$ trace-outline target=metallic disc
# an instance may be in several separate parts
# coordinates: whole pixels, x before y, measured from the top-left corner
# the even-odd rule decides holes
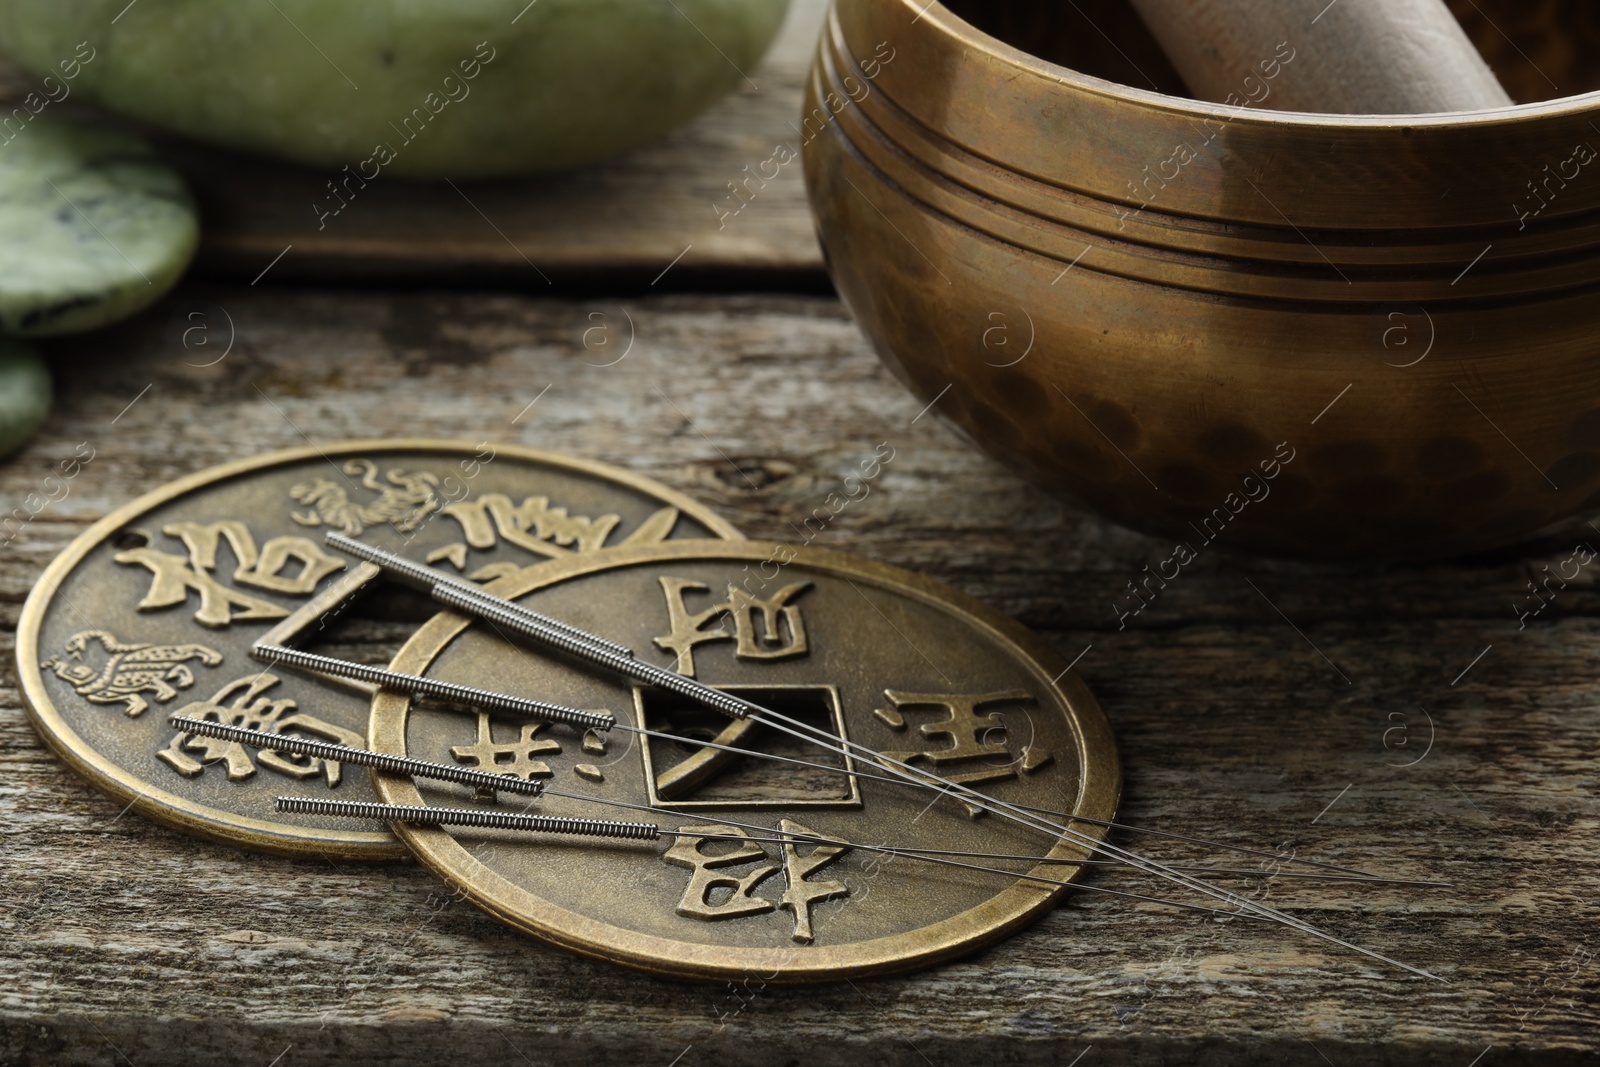
[[[612,545],[650,543],[673,537],[741,537],[713,513],[659,484],[616,468],[504,444],[396,439],[347,442],[277,453],[205,470],[149,493],[92,526],[49,565],[24,606],[18,632],[19,673],[26,703],[42,736],[71,767],[133,810],[186,832],[261,851],[377,859],[405,855],[396,838],[365,823],[277,815],[273,795],[289,792],[352,800],[375,799],[366,770],[263,751],[178,732],[165,721],[172,712],[348,744],[364,745],[371,691],[283,667],[269,670],[247,656],[248,646],[347,585],[356,561],[323,545],[324,532],[334,529],[454,573],[485,579]],[[314,645],[321,620],[300,636]]]
[[[667,809],[643,813],[590,799],[481,797],[464,787],[380,775],[377,790],[388,803],[466,806],[653,823],[691,836],[627,842],[454,827],[399,826],[395,829],[425,863],[482,907],[514,926],[583,953],[673,976],[800,982],[906,970],[972,951],[1040,916],[1064,890],[1015,877],[1027,871],[1065,880],[1081,867],[968,859],[1014,872],[998,876],[854,848],[785,845],[774,832],[812,833],[833,841],[1079,859],[1087,848],[971,809],[955,798],[866,778],[871,762],[842,758],[763,726],[725,717],[510,640],[491,626],[446,611],[420,627],[391,667],[614,714],[620,723],[833,765],[832,773],[614,729],[604,737],[570,728],[418,705],[388,693],[374,698],[371,742],[382,751],[545,779],[550,790]],[[833,553],[760,543],[678,542],[575,558],[495,582],[489,589],[634,649],[637,655],[1008,802],[1109,820],[1116,806],[1121,776],[1113,736],[1093,696],[1051,648],[1003,615],[941,584],[898,569]],[[695,839],[700,832],[750,840]]]

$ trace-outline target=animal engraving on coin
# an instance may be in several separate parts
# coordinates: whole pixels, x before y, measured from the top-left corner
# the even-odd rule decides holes
[[[388,470],[384,481],[379,481],[379,465],[367,457],[349,460],[343,467],[344,474],[360,477],[360,485],[378,494],[376,499],[363,503],[353,501],[345,485],[319,475],[289,488],[289,495],[295,502],[310,506],[309,511],[291,512],[290,516],[296,523],[311,527],[328,526],[351,537],[359,536],[367,527],[390,524],[401,534],[413,533],[443,502],[438,492],[440,477],[432,472],[408,472],[398,467]]]
[[[812,909],[816,904],[849,896],[850,888],[841,882],[829,880],[810,881],[809,877],[849,851],[843,846],[817,845],[803,857],[794,841],[785,841],[780,847],[782,864],[772,862],[768,851],[741,828],[717,824],[680,827],[680,835],[663,854],[663,861],[693,871],[675,912],[681,916],[713,921],[767,914],[781,908],[792,914],[791,940],[808,946],[814,942]],[[755,895],[754,890],[782,869],[784,890],[777,900]],[[814,831],[788,818],[780,820],[779,829],[784,835],[818,836]],[[704,846],[722,847],[731,843],[736,846],[726,852],[706,853]],[[759,861],[758,865],[743,874],[729,869]],[[732,842],[723,839],[729,837],[747,840]]]
[[[297,713],[297,702],[287,698],[270,699],[265,692],[280,682],[274,674],[258,672],[234,680],[221,687],[210,699],[185,705],[178,714],[188,718],[208,720],[274,734],[303,733],[349,747],[364,747],[364,735],[305,713]],[[157,756],[185,778],[198,777],[208,766],[222,761],[229,781],[239,782],[251,778],[258,771],[248,749],[240,744],[180,731]],[[256,756],[262,766],[299,780],[323,774],[330,789],[341,783],[340,763],[262,749]]]
[[[164,535],[182,540],[188,555],[168,554],[148,545],[123,550],[113,557],[118,564],[146,567],[151,573],[151,586],[136,608],[143,613],[185,604],[192,589],[201,600],[194,619],[215,630],[239,620],[280,618],[289,614],[288,610],[272,602],[225,586],[211,573],[217,568],[219,548],[225,541],[238,562],[232,574],[234,582],[289,595],[308,596],[323,578],[345,566],[345,562],[305,537],[278,535],[258,548],[247,526],[237,519],[207,523],[193,522],[170,523],[161,529]],[[285,569],[294,560],[299,570],[289,574]]]
[[[40,664],[42,669],[50,670],[73,687],[77,694],[96,704],[124,704],[127,717],[138,717],[148,708],[149,702],[138,694],[149,692],[157,702],[167,702],[194,683],[194,675],[186,663],[192,659],[210,667],[222,663],[222,654],[204,645],[192,644],[163,646],[146,643],[124,643],[105,630],[86,630],[74,635],[66,642],[62,656],[53,656]],[[98,644],[107,658],[99,669],[84,661],[91,640]]]
[[[684,602],[685,593],[709,592],[710,587],[700,582],[665,576],[659,579],[668,612],[669,633],[652,639],[658,647],[677,656],[677,670],[688,677],[695,677],[693,647],[706,642],[737,640],[736,656],[746,660],[779,660],[806,655],[810,649],[800,607],[788,602],[811,586],[809,581],[796,582],[782,588],[768,598],[759,598],[729,582],[726,600],[691,614]],[[707,630],[710,623],[732,617],[735,629],[729,633],[725,626]],[[759,612],[760,626],[755,621]]]

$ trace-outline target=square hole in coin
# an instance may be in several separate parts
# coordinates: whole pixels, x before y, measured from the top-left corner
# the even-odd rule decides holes
[[[735,720],[680,696],[653,689],[634,688],[636,717],[646,728],[686,739],[676,740],[645,736],[640,747],[651,805],[678,809],[767,810],[795,808],[860,808],[861,801],[854,760],[754,720]],[[838,692],[833,686],[780,685],[714,687],[818,729],[839,740],[847,740]],[[729,752],[695,742],[709,742],[814,764],[809,766]]]

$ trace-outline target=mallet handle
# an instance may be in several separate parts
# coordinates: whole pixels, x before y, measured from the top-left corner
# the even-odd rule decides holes
[[[1506,106],[1513,103],[1442,0],[1290,0],[1131,0],[1195,96],[1209,101],[1250,100],[1251,106],[1277,110],[1353,114],[1416,114],[1475,110]]]

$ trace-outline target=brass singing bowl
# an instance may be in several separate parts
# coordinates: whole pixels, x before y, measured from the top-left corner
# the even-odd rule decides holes
[[[808,191],[834,284],[886,363],[921,399],[999,460],[1129,526],[1203,546],[1319,557],[1441,558],[1504,546],[1600,506],[1600,159],[1600,92],[1490,111],[1398,117],[1287,113],[1193,101],[1124,2],[1032,0],[835,0],[809,80],[802,131]],[[1600,22],[1576,3],[1460,5],[1485,49],[1499,41],[1489,19],[1521,43],[1489,56],[1513,95],[1594,89]],[[1567,36],[1534,40],[1549,19],[1572,17]],[[1242,101],[1293,67],[1280,65],[1240,90]],[[1290,49],[1315,48],[1312,26]]]

